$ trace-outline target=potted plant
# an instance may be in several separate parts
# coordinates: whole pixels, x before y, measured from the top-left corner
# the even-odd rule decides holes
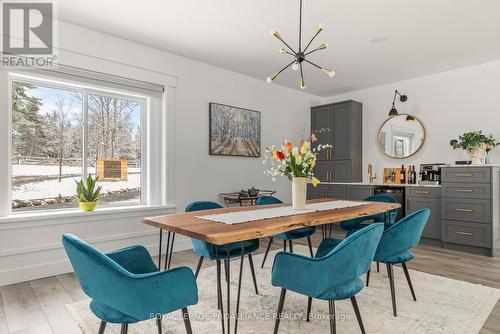
[[[75,196],[78,200],[80,209],[84,211],[92,211],[96,209],[100,197],[102,186],[96,188],[96,184],[98,180],[98,177],[94,178],[90,175],[86,179],[82,179],[79,181],[75,181],[77,185],[76,190],[76,194]]]
[[[307,182],[309,179],[314,187],[320,182],[314,175],[313,171],[316,164],[317,154],[321,150],[332,147],[331,145],[318,145],[314,148],[311,148],[311,143],[317,141],[316,135],[312,134],[310,140],[306,141],[302,140],[299,145],[294,147],[292,143],[286,140],[283,142],[282,147],[270,146],[265,149],[265,154],[264,165],[270,158],[270,168],[264,172],[267,176],[272,176],[273,180],[279,175],[286,176],[292,183],[292,207],[296,210],[302,210],[305,208],[306,196],[306,190]]]
[[[481,130],[477,131],[473,131],[467,132],[461,135],[458,140],[454,139],[450,141],[451,146],[455,149],[462,149],[466,151],[471,158],[473,164],[485,164],[486,160],[487,152],[499,144],[493,136],[492,134],[487,135],[483,134]]]

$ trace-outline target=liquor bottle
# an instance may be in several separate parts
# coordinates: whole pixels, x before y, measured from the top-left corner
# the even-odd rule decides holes
[[[413,166],[412,173],[412,179],[414,184],[418,183],[417,182],[417,177],[415,169],[415,166]]]
[[[409,165],[406,172],[407,182],[409,184],[413,184],[413,181],[411,175],[412,177],[411,169],[412,171],[412,165]]]
[[[406,182],[406,170],[404,165],[401,166],[400,174],[400,178],[399,183],[401,184],[405,184]]]

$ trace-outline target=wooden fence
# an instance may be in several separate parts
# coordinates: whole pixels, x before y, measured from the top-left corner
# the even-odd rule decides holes
[[[12,165],[34,165],[55,166],[59,166],[59,159],[50,157],[42,157],[20,156],[12,156]],[[61,161],[63,166],[81,166],[83,160],[72,158],[65,158]],[[141,160],[127,160],[127,168],[141,168]]]

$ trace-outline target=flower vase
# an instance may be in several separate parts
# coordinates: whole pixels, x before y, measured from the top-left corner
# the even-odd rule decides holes
[[[294,177],[292,180],[292,208],[295,210],[303,210],[305,209],[306,199],[306,190],[308,178],[304,177]]]
[[[468,153],[472,161],[471,163],[474,165],[482,165],[486,164],[487,151],[486,150],[486,145],[483,144],[478,146],[474,149],[470,151],[468,151]]]

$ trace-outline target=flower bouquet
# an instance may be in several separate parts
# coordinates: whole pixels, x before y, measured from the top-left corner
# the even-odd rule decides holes
[[[281,147],[274,146],[268,146],[265,150],[265,157],[262,163],[267,164],[269,160],[270,167],[264,171],[265,174],[272,177],[274,182],[277,176],[287,176],[292,183],[292,205],[293,209],[300,210],[304,209],[306,198],[306,190],[307,182],[309,179],[314,187],[321,182],[314,176],[313,171],[316,164],[317,153],[332,146],[328,144],[321,144],[311,149],[311,144],[318,140],[315,134],[312,134],[310,140],[302,140],[295,148],[292,142],[285,140]]]

